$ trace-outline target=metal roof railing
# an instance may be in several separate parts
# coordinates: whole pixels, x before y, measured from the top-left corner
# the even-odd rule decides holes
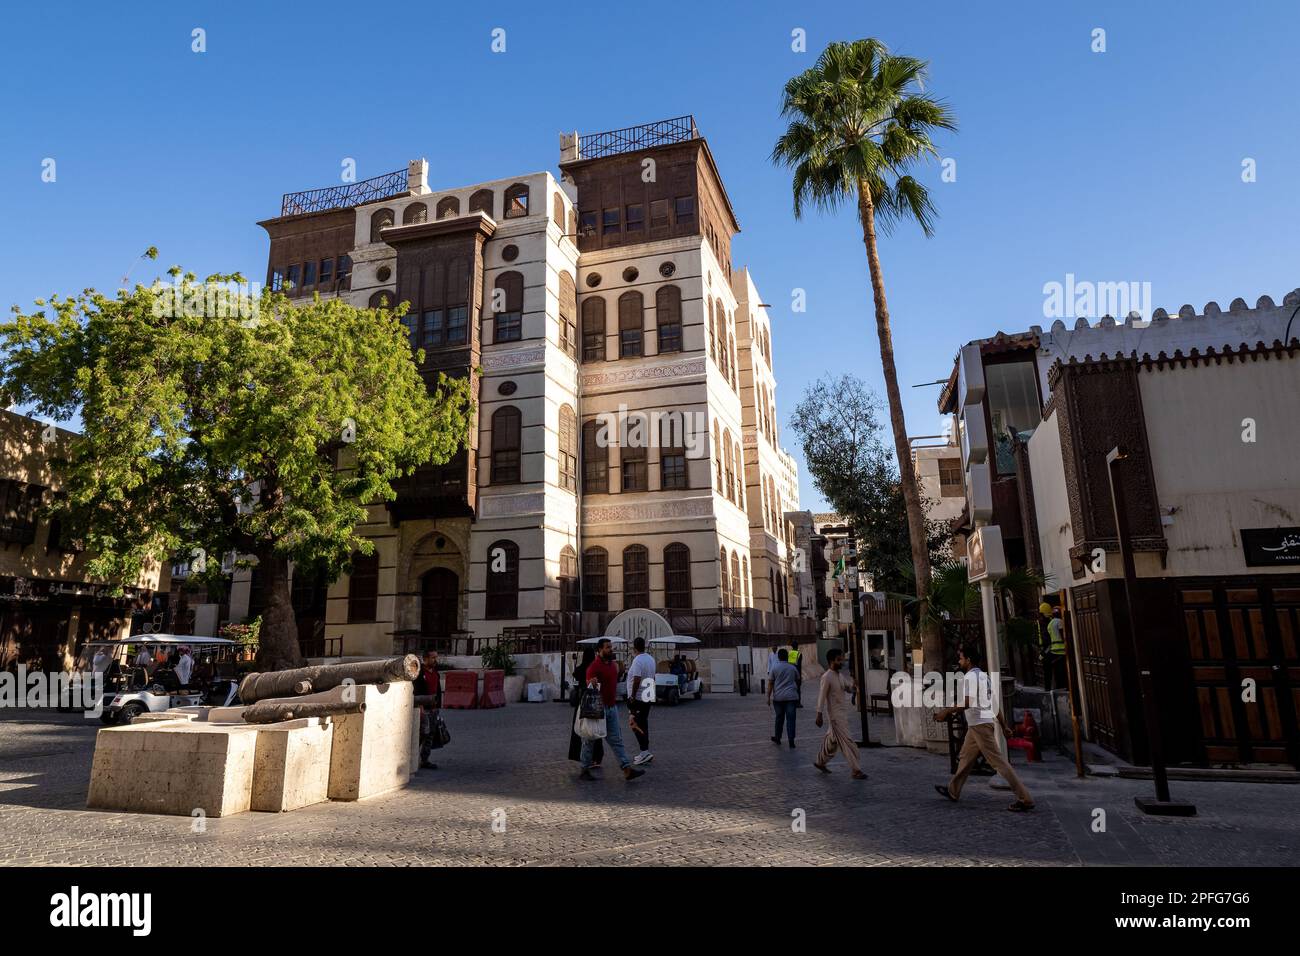
[[[335,186],[284,194],[282,200],[281,217],[351,207],[397,195],[408,191],[408,170],[404,168],[362,181]]]
[[[582,160],[599,158],[642,149],[682,142],[700,137],[693,115],[684,115],[651,123],[593,134],[580,134],[578,154]]]

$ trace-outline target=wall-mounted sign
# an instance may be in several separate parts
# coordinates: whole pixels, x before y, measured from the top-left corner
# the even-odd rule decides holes
[[[967,541],[968,559],[968,580],[973,583],[986,579],[996,579],[1006,576],[1007,568],[1000,527],[996,525],[986,525],[976,529]]]
[[[1246,565],[1252,567],[1266,567],[1284,565],[1300,565],[1300,527],[1280,527],[1269,529],[1242,529],[1240,532]]]
[[[985,392],[985,379],[981,352],[979,344],[970,344],[960,349],[958,365],[958,393],[959,407],[963,410],[967,405],[983,400]]]
[[[966,476],[966,493],[969,513],[972,520],[987,521],[993,517],[993,505],[991,487],[991,471],[988,463],[971,464]]]
[[[988,456],[988,434],[984,414],[983,402],[975,402],[965,407],[961,419],[961,431],[963,459],[967,464],[984,462]]]

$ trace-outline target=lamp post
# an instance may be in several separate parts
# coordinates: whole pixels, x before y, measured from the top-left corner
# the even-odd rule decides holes
[[[861,725],[861,739],[857,742],[859,747],[870,747],[881,746],[880,742],[872,740],[870,736],[867,703],[867,675],[866,642],[862,629],[862,618],[860,600],[860,570],[858,565],[855,530],[850,525],[846,565],[846,573],[851,574],[852,586],[850,590],[853,607],[853,617],[852,630],[853,638],[852,649],[854,664],[854,678],[857,683],[857,699]]]
[[[1106,459],[1116,531],[1121,560],[1127,634],[1139,672],[1139,681],[1156,793],[1155,801],[1135,796],[1135,805],[1148,815],[1193,816],[1197,811],[1193,804],[1172,800],[1170,796],[1152,675],[1148,656],[1139,644],[1134,620],[1136,577],[1122,486],[1116,479],[1116,469],[1119,462],[1128,460],[1128,454],[1123,446],[1117,446],[1107,454]]]

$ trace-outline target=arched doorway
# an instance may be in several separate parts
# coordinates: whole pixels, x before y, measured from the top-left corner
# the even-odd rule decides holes
[[[421,577],[421,635],[428,637],[446,637],[458,629],[460,597],[459,578],[455,572],[445,568],[432,568]]]

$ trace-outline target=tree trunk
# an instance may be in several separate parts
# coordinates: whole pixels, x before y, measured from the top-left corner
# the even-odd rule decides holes
[[[261,617],[259,636],[260,648],[258,656],[259,667],[268,670],[281,670],[300,666],[302,662],[298,639],[295,614],[292,608],[288,559],[274,553],[268,548],[266,552],[258,555],[258,569],[263,581],[265,604]]]
[[[882,272],[878,254],[873,205],[867,182],[859,182],[859,210],[872,288],[880,353],[896,453],[908,521],[909,537],[919,602],[919,626],[925,673],[942,669],[942,647],[938,630],[929,619],[927,601],[931,578],[925,519],[911,454],[895,364],[890,321]]]

